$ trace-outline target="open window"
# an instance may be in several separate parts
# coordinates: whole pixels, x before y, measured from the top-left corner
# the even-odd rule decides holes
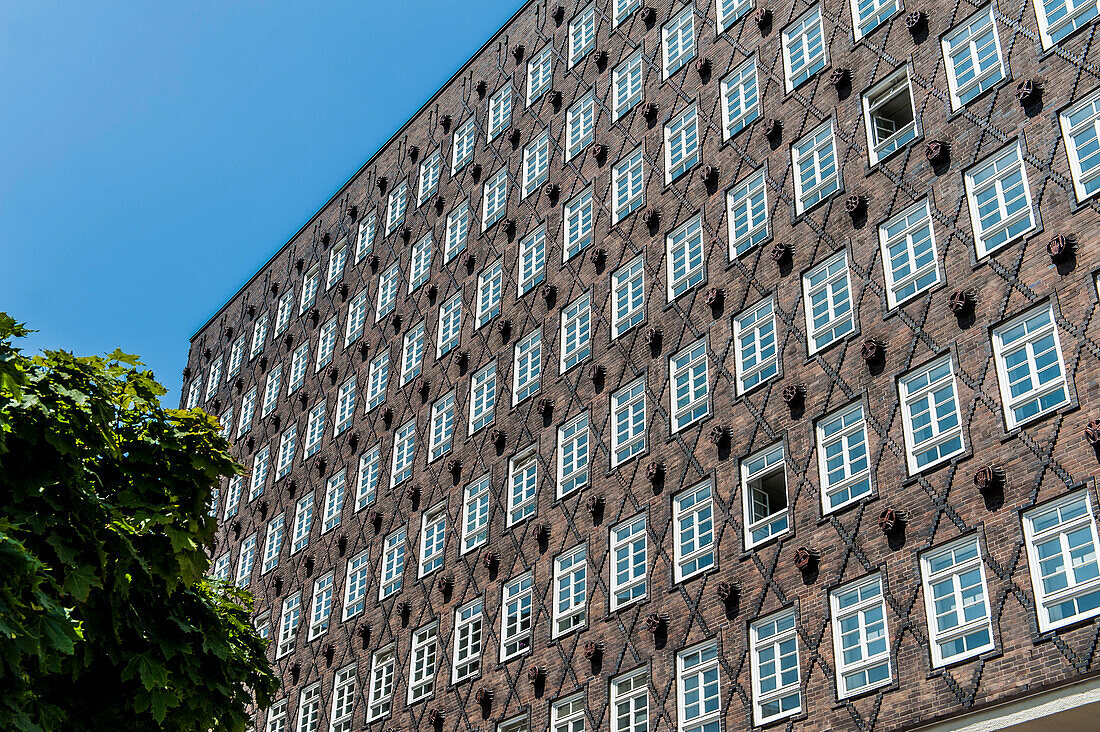
[[[763,449],[751,455],[742,462],[743,495],[745,519],[745,548],[750,549],[790,530],[787,487],[784,460],[784,447],[781,442]]]
[[[863,104],[870,160],[873,166],[918,136],[912,93],[907,68],[903,66],[864,95]]]

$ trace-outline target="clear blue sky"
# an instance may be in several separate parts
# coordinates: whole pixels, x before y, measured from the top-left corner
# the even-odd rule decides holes
[[[189,3],[107,0],[6,0],[0,16],[0,309],[38,330],[25,344],[26,350],[63,349],[84,355],[120,349],[140,355],[170,391],[165,404],[176,406],[190,336],[517,10],[523,0],[430,1],[328,0],[197,0]]]

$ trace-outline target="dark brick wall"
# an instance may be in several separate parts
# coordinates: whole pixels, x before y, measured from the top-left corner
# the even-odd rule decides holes
[[[1053,633],[1039,633],[1019,511],[1085,484],[1096,498],[1092,477],[1098,458],[1081,433],[1095,411],[1100,335],[1096,327],[1097,204],[1077,205],[1056,112],[1100,85],[1092,25],[1043,53],[1031,2],[998,6],[998,30],[1011,76],[960,112],[951,113],[939,36],[978,7],[959,2],[907,7],[859,43],[852,43],[850,4],[830,0],[823,6],[830,65],[806,85],[784,93],[781,30],[812,5],[779,3],[763,32],[750,14],[718,37],[713,1],[696,5],[697,54],[711,61],[711,74],[701,76],[691,63],[661,82],[661,27],[683,4],[651,1],[652,24],[636,13],[613,30],[607,1],[597,0],[597,47],[610,58],[601,70],[593,55],[567,70],[568,21],[583,3],[568,3],[559,24],[546,3],[529,3],[406,127],[193,338],[187,373],[204,377],[213,359],[265,309],[273,320],[277,298],[316,262],[325,268],[329,245],[356,233],[350,210],[378,212],[377,264],[348,262],[341,287],[319,292],[317,319],[294,316],[287,333],[266,343],[266,365],[284,364],[284,386],[274,418],[260,419],[233,448],[244,465],[267,443],[275,461],[279,433],[296,419],[300,444],[292,476],[274,482],[274,465],[261,500],[248,503],[220,530],[216,556],[230,548],[235,571],[239,539],[258,530],[261,556],[265,518],[287,511],[287,533],[278,570],[261,577],[258,556],[251,583],[259,611],[271,610],[275,636],[281,599],[301,587],[305,616],[314,579],[335,568],[337,592],[330,632],[307,644],[303,620],[296,652],[277,662],[293,716],[301,689],[322,679],[322,721],[327,727],[334,670],[359,662],[355,729],[364,726],[368,672],[373,651],[396,640],[398,655],[395,713],[372,728],[426,729],[428,709],[444,709],[443,729],[494,729],[494,723],[529,709],[533,729],[547,728],[551,701],[586,688],[589,729],[609,729],[608,678],[648,663],[651,730],[676,728],[675,653],[706,638],[719,638],[724,728],[753,725],[747,623],[780,607],[797,606],[805,710],[792,729],[898,729],[1095,672],[1096,619]],[[996,650],[939,671],[931,667],[918,553],[976,530],[984,552]],[[1006,433],[989,329],[1048,299],[1054,303],[1073,398],[1070,406]],[[885,580],[895,683],[876,692],[838,703],[828,603],[828,589],[881,569]],[[911,479],[907,470],[896,377],[945,352],[954,357],[966,446],[965,454]],[[991,257],[977,260],[962,172],[1019,136],[1028,154],[1025,167],[1041,226]],[[868,413],[873,496],[823,519],[814,420],[857,399]],[[877,225],[929,194],[943,275],[940,285],[896,310],[887,309]],[[739,459],[783,438],[794,531],[752,552],[743,552]],[[859,327],[844,341],[808,357],[801,274],[839,249],[847,248]],[[913,92],[923,137],[876,169],[868,166],[860,93],[909,60]],[[672,495],[713,475],[719,555],[715,570],[681,583],[673,582]],[[775,294],[782,356],[780,376],[744,397],[735,395],[732,317],[770,292]],[[803,216],[795,218],[789,145],[833,115],[845,190]],[[620,612],[609,612],[608,527],[642,510],[649,516],[649,598]],[[479,213],[483,181],[506,161],[512,178],[507,213],[516,229],[471,227],[472,267],[460,258],[441,265],[446,213],[465,196]],[[705,334],[710,358],[711,417],[670,437],[668,357]],[[731,263],[724,192],[766,161],[772,239]],[[589,550],[589,623],[584,630],[550,642],[553,557],[585,540]],[[609,394],[638,374],[647,378],[648,453],[610,471]],[[665,235],[701,210],[707,244],[707,282],[670,305],[665,300]],[[531,567],[535,578],[535,643],[528,656],[497,664],[502,583]],[[410,245],[431,229],[437,242],[431,277],[437,295],[401,286],[397,334],[387,319],[373,326],[379,274],[396,260],[407,278]],[[753,52],[760,68],[762,118],[725,144],[721,133],[720,79]],[[583,492],[555,499],[556,426],[590,408],[592,480]],[[493,572],[459,549],[463,486],[489,469],[494,482],[490,546],[501,558]],[[645,253],[647,323],[610,343],[610,273],[637,253]],[[483,596],[486,613],[484,669],[477,681],[448,685],[455,608]],[[588,366],[558,374],[560,310],[586,290],[592,292],[593,356],[606,377],[594,384]],[[668,187],[663,179],[662,124],[695,99],[700,104],[702,163]],[[432,699],[404,708],[411,632],[433,619],[439,620],[442,658]],[[607,251],[602,265],[585,255],[562,265],[562,204],[590,183],[595,187],[595,245]],[[540,473],[537,516],[506,530],[508,458],[537,442]],[[659,106],[651,121],[637,108],[613,124],[609,91],[613,66],[640,45],[647,59],[644,99]],[[611,167],[641,142],[646,147],[646,206],[611,226]],[[496,424],[508,434],[502,448],[490,444],[487,430],[466,436],[470,374],[498,356]],[[536,290],[516,299],[517,242],[542,220],[548,225],[547,282],[558,289],[551,305]],[[457,387],[457,479],[427,460],[427,434],[432,400]],[[564,164],[564,120],[571,100],[594,83],[597,93],[596,141],[608,149],[599,160],[590,150]],[[542,324],[545,366],[540,396],[511,407],[512,347]],[[520,200],[522,148],[548,123],[555,147],[548,178],[562,187],[556,204],[541,192]],[[500,255],[506,264],[502,315],[512,323],[506,340],[494,327],[473,330],[477,273]],[[421,512],[445,499],[448,509],[445,569],[417,582]],[[394,428],[417,418],[416,503],[387,484]],[[401,332],[425,319],[427,398],[397,386]],[[381,442],[380,529],[352,505],[358,454]],[[409,527],[404,591],[376,604],[383,537],[401,525]],[[524,107],[526,61],[546,40],[556,47],[554,86],[564,101]],[[366,615],[339,622],[347,558],[369,548],[372,571]],[[512,122],[520,140],[485,142],[486,99],[508,79],[515,85]],[[437,307],[459,289],[465,302],[461,346],[436,362]],[[390,347],[389,422],[364,410],[368,360]],[[472,110],[482,126],[474,156],[483,173],[450,175],[450,140]],[[419,161],[443,144],[442,207],[414,205]],[[339,468],[348,470],[349,487],[339,528],[320,534],[325,479]],[[410,183],[409,238],[383,235],[386,194],[404,179]],[[348,301],[364,286],[370,294],[365,356],[358,346],[341,347]],[[294,501],[316,490],[315,522],[308,549],[288,558]],[[266,377],[256,357],[204,407],[218,415]],[[354,427],[334,439],[331,430],[337,388],[354,372],[359,383]],[[312,343],[304,403],[284,396],[290,354],[306,338]],[[302,461],[307,412],[324,397],[330,416],[321,454]],[[313,374],[318,326],[336,313],[341,323],[333,369]],[[1002,497],[985,500],[971,481],[976,469],[993,462],[1008,473]],[[909,514],[903,537],[887,540],[876,523],[886,507]],[[1076,257],[1055,266],[1045,246],[1056,233],[1077,239]],[[978,296],[972,318],[958,318],[947,306],[948,295],[969,288]],[[1042,104],[1025,110],[1013,95],[1024,78],[1042,80]],[[792,563],[797,546],[820,550],[820,570],[806,577]],[[885,343],[885,363],[871,370],[859,352],[868,337]],[[933,167],[924,158],[924,142],[950,141],[950,162]],[[928,14],[927,38],[907,31],[905,13],[919,8]],[[792,383],[806,385],[805,407],[791,411],[780,391]],[[842,204],[850,193],[866,197],[867,220],[854,222]],[[657,611],[670,615],[665,639],[646,632],[643,618]],[[851,91],[842,95],[826,81],[832,68],[850,69]],[[740,599],[725,606],[715,593],[719,582],[740,582]],[[607,646],[597,669],[579,651],[588,640]],[[770,256],[773,242],[791,246],[791,266],[777,267]],[[769,117],[782,120],[782,141],[769,144],[762,128]],[[532,665],[549,669],[541,691],[526,681]],[[607,500],[597,525],[585,505],[593,495]],[[655,487],[645,472],[652,461],[664,464],[664,478]],[[496,692],[488,711],[473,702],[479,687]],[[716,425],[728,429],[727,443],[715,447],[707,437]],[[454,576],[454,591],[444,596],[435,585],[439,574]],[[718,185],[703,182],[703,164],[719,167]],[[717,308],[704,302],[708,286],[725,293]],[[543,396],[555,402],[548,421],[535,408]],[[545,549],[535,539],[537,525],[553,528]],[[662,333],[655,350],[643,338],[654,327]],[[659,225],[646,226],[645,209],[660,211]],[[394,611],[397,600],[410,603],[407,620]],[[510,52],[517,42],[526,47],[522,64]]]

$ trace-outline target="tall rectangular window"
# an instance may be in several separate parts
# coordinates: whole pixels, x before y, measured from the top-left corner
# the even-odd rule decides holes
[[[316,405],[310,413],[307,422],[307,429],[304,449],[306,458],[310,457],[318,452],[320,448],[324,431],[326,406],[326,402],[322,401]]]
[[[723,136],[728,140],[760,116],[760,108],[757,75],[756,57],[752,56],[736,68],[722,81],[721,90],[723,117]]]
[[[877,575],[849,584],[830,593],[833,638],[838,690],[838,696],[842,699],[890,683],[892,676],[888,629],[886,621],[886,605],[883,592],[881,575]]]
[[[551,88],[553,69],[553,46],[549,43],[538,53],[532,56],[528,63],[527,70],[527,98],[526,105],[529,107]]]
[[[593,231],[594,211],[592,189],[590,186],[564,205],[564,213],[565,245],[563,249],[563,262],[567,261],[572,258],[591,245],[593,240]]]
[[[977,536],[971,535],[948,545],[925,553],[920,557],[924,596],[930,634],[933,667],[975,656],[994,647],[991,616],[989,610],[984,572]]]
[[[586,411],[559,427],[558,433],[558,497],[560,498],[588,484],[589,476],[589,417]]]
[[[727,192],[727,216],[729,224],[729,254],[731,260],[738,258],[769,237],[768,204],[766,184],[766,165]]]
[[[1060,114],[1061,129],[1069,160],[1078,202],[1083,202],[1100,190],[1100,89]],[[1087,0],[1094,13],[1097,6],[1095,0]]]
[[[675,579],[678,583],[714,566],[716,554],[711,480],[707,480],[680,493],[673,499],[674,517],[676,535],[675,546]]]
[[[330,732],[352,732],[352,717],[355,705],[357,685],[356,666],[353,664],[336,672],[333,685],[333,702],[330,726]]]
[[[279,299],[276,312],[276,318],[272,335],[276,338],[285,331],[289,324],[292,314],[293,316],[294,294],[291,286]]]
[[[595,47],[596,28],[594,4],[590,4],[574,17],[569,26],[569,65],[573,66]]]
[[[457,128],[453,139],[452,160],[452,175],[464,168],[472,160],[477,138],[477,122],[476,115],[472,115],[462,125]]]
[[[429,453],[429,462],[436,460],[451,451],[453,444],[455,420],[455,390],[437,400],[432,408]]]
[[[982,162],[965,174],[967,195],[978,256],[983,257],[1003,247],[1034,229],[1036,227],[1029,187],[1023,163],[1021,146],[1018,141],[993,157]]]
[[[855,330],[855,322],[850,293],[847,251],[843,250],[805,274],[803,278],[803,286],[808,335],[808,349],[810,356]]]
[[[344,504],[346,480],[344,471],[342,469],[328,479],[326,486],[325,508],[323,520],[322,533],[332,530],[339,525]]]
[[[907,66],[903,66],[863,95],[862,99],[865,124],[867,131],[870,164],[876,164],[916,138],[918,130]]]
[[[347,570],[343,617],[346,620],[364,611],[367,584],[370,572],[368,551],[364,550],[351,558],[348,563]]]
[[[334,423],[334,436],[338,435],[348,428],[351,424],[355,406],[356,388],[356,378],[353,376],[342,385],[338,393],[338,397]]]
[[[455,622],[452,679],[453,684],[478,676],[481,670],[481,658],[483,647],[483,604],[481,598],[455,610]]]
[[[502,291],[502,260],[498,259],[479,274],[478,285],[476,327],[481,327],[499,315]]]
[[[680,431],[709,414],[709,387],[707,345],[705,339],[695,343],[670,358],[672,426],[671,431],[675,433]]]
[[[440,175],[441,163],[441,152],[437,150],[422,162],[420,168],[419,186],[417,199],[418,205],[422,204],[436,192]]]
[[[287,395],[294,393],[303,383],[307,365],[309,360],[309,345],[307,341],[297,348],[292,356],[290,373],[287,385]]]
[[[630,458],[645,451],[647,446],[646,439],[646,419],[645,378],[641,377],[613,393],[611,400],[612,440],[612,468],[616,467]]]
[[[1052,305],[1047,304],[1024,314],[994,329],[993,334],[994,353],[1003,406],[1008,427],[1012,429],[1033,419],[1056,409],[1069,402],[1068,387]]]
[[[314,501],[314,494],[310,493],[298,501],[296,507],[293,540],[290,553],[294,554],[305,548],[308,544],[313,517]]]
[[[769,297],[734,318],[734,340],[736,345],[737,393],[742,394],[760,385],[778,374],[779,357],[775,322],[774,299]]]
[[[554,562],[554,596],[552,638],[556,638],[574,629],[584,626],[587,622],[587,546],[581,545],[559,556]]]
[[[485,543],[488,539],[488,531],[491,496],[491,475],[487,473],[469,484],[464,491],[463,508],[462,539],[462,549],[464,553],[468,552]]]
[[[276,659],[282,658],[293,651],[300,621],[301,599],[299,594],[294,594],[283,602],[279,626],[279,632]]]
[[[235,584],[239,587],[243,588],[248,586],[251,574],[255,561],[257,539],[257,535],[253,533],[242,542],[238,562],[236,580]]]
[[[824,513],[830,513],[870,493],[872,489],[865,422],[862,403],[856,403],[824,418],[818,422],[816,430]]]
[[[217,394],[218,388],[220,382],[223,360],[220,354],[211,367],[207,378],[205,395],[204,399],[208,400]],[[197,379],[195,383],[200,383]]]
[[[506,525],[510,526],[534,514],[537,505],[536,501],[538,481],[538,462],[537,445],[532,447],[510,459],[509,464],[508,521]]]
[[[882,252],[889,307],[895,307],[938,284],[941,280],[937,259],[936,241],[930,213],[930,202],[925,200],[906,210],[879,226],[879,236]]]
[[[471,378],[470,400],[469,431],[471,435],[493,422],[496,393],[496,363],[493,361],[475,373]]]
[[[508,189],[508,170],[506,165],[484,183],[483,200],[482,232],[484,232],[504,216],[506,209]]]
[[[368,699],[367,722],[385,717],[391,712],[396,662],[393,644],[387,647],[375,652],[372,661]]]
[[[393,458],[391,473],[391,486],[396,486],[411,478],[414,455],[415,427],[415,419],[411,419],[396,431],[394,439]]]
[[[356,493],[356,512],[373,503],[377,496],[380,467],[380,446],[375,445],[372,449],[362,454],[359,459]]]
[[[241,335],[238,339],[234,341],[231,348],[228,362],[227,379],[235,375],[239,372],[243,359],[245,343],[245,336]]]
[[[853,27],[854,39],[858,41],[879,26],[900,9],[899,0],[851,0],[851,8],[853,19]]]
[[[328,630],[333,598],[334,584],[334,576],[331,572],[315,580],[310,616],[310,622],[308,640],[312,640],[324,634]]]
[[[644,164],[643,160],[644,146],[640,146],[618,162],[612,170],[613,208],[613,223],[617,223],[633,211],[644,205]]]
[[[319,732],[320,722],[321,684],[318,682],[302,690],[300,694],[296,730],[298,732]]]
[[[667,79],[691,59],[695,54],[694,3],[688,3],[683,10],[662,27],[663,78]]]
[[[706,277],[705,247],[702,234],[701,215],[698,213],[667,236],[668,298],[670,302],[676,299],[692,288],[705,281]]]
[[[395,309],[400,279],[400,267],[399,262],[395,262],[383,272],[379,279],[378,299],[376,309],[375,322],[379,321]]]
[[[979,95],[1004,79],[1005,72],[997,30],[993,15],[993,7],[991,3],[973,15],[942,38],[942,48],[953,109],[959,109]]]
[[[338,324],[335,316],[321,326],[319,336],[317,356],[315,366],[315,372],[319,371],[331,363],[333,356],[335,347]]]
[[[268,712],[265,732],[288,732],[287,717],[288,701],[283,699],[271,706]]]
[[[836,152],[833,123],[830,119],[792,145],[791,150],[794,174],[796,213],[800,215],[823,201],[832,194],[841,189],[841,181]]]
[[[664,126],[665,156],[665,183],[668,184],[685,173],[699,162],[699,136],[697,106],[693,104]]]
[[[717,28],[719,33],[725,32],[738,20],[746,14],[753,6],[752,0],[716,0],[716,8]]]
[[[348,312],[348,317],[345,329],[345,336],[344,343],[345,347],[356,341],[362,336],[365,323],[368,304],[368,294],[365,289],[358,292],[350,302]]]
[[[720,677],[717,644],[715,639],[677,653],[678,717],[679,721],[678,732],[719,732],[721,711],[720,702]]]
[[[236,475],[229,479],[226,495],[224,519],[228,519],[236,515],[242,491],[243,476]]]
[[[368,372],[367,411],[373,410],[385,401],[389,371],[390,355],[388,349],[384,351],[371,361]]]
[[[909,473],[913,474],[961,453],[964,448],[955,377],[950,356],[944,356],[900,378],[898,386],[902,406]]]
[[[281,513],[270,520],[266,532],[262,569],[262,574],[277,568],[283,539],[285,524],[285,514]]]
[[[422,515],[421,540],[421,552],[419,576],[422,577],[442,567],[444,563],[444,556],[446,525],[446,503],[441,503]]]
[[[373,245],[377,227],[377,215],[373,210],[361,219],[358,225],[356,244],[355,263],[357,264],[373,251]]]
[[[407,182],[402,180],[400,184],[390,193],[387,206],[386,236],[392,233],[404,222],[407,203]]]
[[[379,601],[401,591],[405,560],[405,547],[406,529],[402,527],[388,536],[385,541],[380,572],[381,579],[379,593]]]
[[[513,369],[514,373],[513,398],[513,407],[539,391],[542,361],[542,349],[541,328],[521,339],[515,346]]]
[[[420,322],[406,332],[403,343],[402,356],[401,387],[413,379],[421,374],[424,350],[424,323]]]
[[[585,701],[584,693],[580,692],[565,699],[554,702],[551,708],[551,721],[550,732],[583,732],[586,728]]]
[[[315,265],[304,275],[299,308],[299,314],[303,314],[315,303],[316,295],[319,286],[320,278],[319,266]]]
[[[505,86],[498,90],[490,99],[488,107],[487,126],[487,134],[488,142],[492,142],[511,122],[512,90],[510,86]]]
[[[410,268],[409,289],[410,293],[414,291],[428,281],[430,275],[433,246],[433,236],[430,232],[415,243],[412,249],[410,260]]]
[[[616,610],[647,596],[647,566],[648,558],[647,535],[647,519],[645,514],[640,514],[610,529],[610,544],[612,557],[611,576],[611,609]]]
[[[546,246],[546,226],[542,224],[521,240],[519,247],[518,275],[517,282],[518,296],[522,297],[543,281],[545,276]]]
[[[249,501],[253,500],[263,493],[268,473],[270,452],[270,447],[266,444],[262,449],[257,452],[253,461],[253,467],[250,479]]]
[[[448,216],[446,226],[446,238],[444,262],[449,262],[466,248],[469,230],[469,203],[464,201],[453,209]]]
[[[551,154],[549,129],[536,136],[524,149],[523,158],[523,197],[525,198],[538,190],[539,186],[546,182]]]
[[[561,321],[561,358],[560,367],[562,373],[572,368],[591,356],[591,318],[590,295],[586,293],[562,310]]]
[[[612,732],[648,732],[649,728],[648,689],[649,671],[644,667],[615,678],[611,682],[611,710]]]
[[[347,256],[346,238],[340,241],[330,252],[328,268],[326,278],[326,289],[329,289],[339,281],[343,274]]]
[[[429,626],[416,631],[412,637],[410,656],[410,664],[408,694],[408,703],[411,704],[431,696],[435,689],[435,678],[438,653],[438,625],[434,623]]]
[[[643,58],[642,49],[640,48],[618,65],[613,72],[613,116],[616,121],[643,99]]]
[[[254,415],[257,394],[257,390],[254,385],[245,395],[242,401],[241,408],[236,437],[240,437],[244,434],[250,431]]]
[[[741,463],[742,492],[745,527],[744,532],[746,551],[773,538],[787,533],[790,529],[790,517],[784,459],[784,444],[780,442],[749,455]]]
[[[790,608],[760,619],[750,625],[750,649],[752,665],[754,722],[759,725],[797,714],[802,710],[802,698],[795,608]]]
[[[1097,562],[1098,538],[1092,498],[1086,488],[1024,513],[1024,531],[1040,629],[1045,632],[1100,614],[1100,569]]]
[[[1035,11],[1044,50],[1049,48],[1092,21],[1097,17],[1100,6],[1095,0],[1035,0]]]
[[[249,358],[253,358],[263,350],[266,340],[268,325],[268,315],[265,311],[256,321],[254,325]]]
[[[533,581],[532,572],[528,571],[504,585],[502,594],[500,660],[504,662],[519,655],[531,648],[533,589]]]
[[[567,112],[566,160],[571,160],[587,146],[592,143],[594,136],[594,126],[596,113],[594,91],[590,90],[576,101]]]
[[[816,6],[782,33],[782,39],[786,87],[788,93],[808,80],[827,64],[827,48],[825,43],[820,6]]]
[[[613,311],[612,316],[612,338],[617,338],[645,320],[644,297],[644,257],[640,255],[612,274]]]

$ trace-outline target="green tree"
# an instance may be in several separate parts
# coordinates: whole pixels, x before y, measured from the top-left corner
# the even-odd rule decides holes
[[[250,618],[252,599],[248,593],[204,577],[210,563],[203,547],[211,544],[217,524],[206,511],[219,478],[243,470],[231,458],[216,421],[204,412],[162,409],[158,398],[166,392],[136,358],[117,352],[105,357],[78,357],[62,351],[27,358],[13,343],[29,331],[0,312],[0,730],[244,730],[253,696],[261,707],[269,705],[278,684]]]

